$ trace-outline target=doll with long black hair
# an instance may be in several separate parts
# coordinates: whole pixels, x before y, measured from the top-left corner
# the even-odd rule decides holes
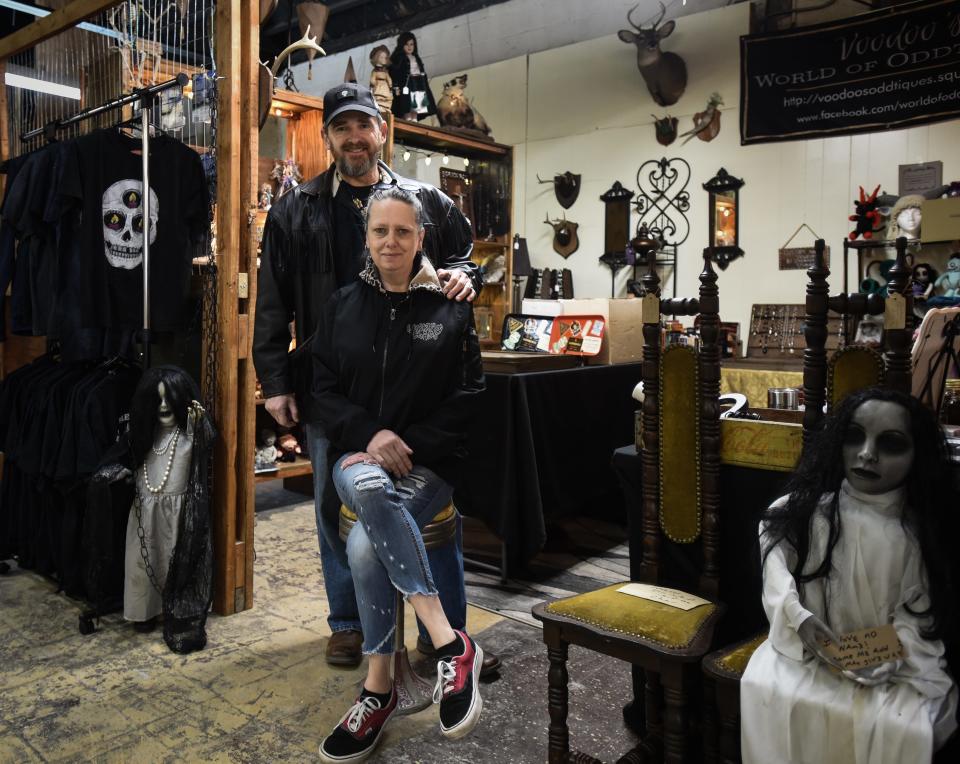
[[[785,496],[766,511],[760,529],[763,569],[763,603],[770,625],[769,637],[753,654],[741,682],[741,736],[744,762],[842,762],[846,764],[927,761],[956,729],[957,689],[947,669],[944,643],[953,644],[956,635],[955,566],[949,550],[956,541],[956,502],[944,440],[933,414],[912,397],[877,387],[850,395],[827,420],[812,447],[806,448]],[[904,650],[900,659],[854,671],[843,670],[825,643],[845,634],[892,623]]]
[[[192,378],[178,367],[162,366],[145,371],[131,402],[130,427],[119,461],[132,472],[136,490],[127,525],[124,588],[124,618],[134,622],[140,631],[150,630],[159,614],[163,616],[164,638],[170,648],[180,653],[202,648],[206,641],[204,626],[212,595],[212,552],[207,481],[207,455],[216,431],[199,403],[199,392]]]
[[[398,36],[396,47],[390,57],[389,73],[392,83],[394,96],[391,106],[393,114],[400,118],[410,120],[421,120],[436,113],[436,103],[428,82],[427,74],[422,60],[419,55],[416,36],[409,32],[404,32]]]

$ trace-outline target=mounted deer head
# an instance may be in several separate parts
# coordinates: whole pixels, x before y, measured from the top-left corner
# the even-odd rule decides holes
[[[645,29],[637,25],[632,19],[632,14],[639,5],[633,7],[628,14],[628,21],[636,31],[622,30],[618,32],[619,39],[626,43],[634,44],[637,48],[637,65],[655,102],[663,107],[675,104],[683,94],[687,81],[686,67],[682,58],[675,53],[660,51],[660,41],[674,32],[675,24],[673,20],[659,26],[665,14],[665,7],[661,1],[661,14],[652,27]]]
[[[555,220],[551,221],[548,213],[544,222],[552,227],[554,231],[553,249],[564,258],[568,257],[579,248],[578,227],[578,223],[566,220],[564,215],[561,220]]]

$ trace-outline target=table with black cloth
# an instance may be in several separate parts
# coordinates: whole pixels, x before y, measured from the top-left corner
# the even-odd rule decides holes
[[[610,454],[618,445],[633,439],[634,411],[638,405],[631,393],[641,377],[641,363],[518,373],[486,373],[486,390],[479,396],[478,411],[469,430],[469,459],[455,500],[463,514],[480,519],[504,542],[509,566],[527,563],[545,544],[547,522],[570,515],[624,517],[623,500],[611,467]]]

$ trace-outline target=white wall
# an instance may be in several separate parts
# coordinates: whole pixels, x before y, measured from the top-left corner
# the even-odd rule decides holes
[[[680,156],[690,163],[691,234],[680,250],[677,274],[679,296],[695,295],[707,236],[707,194],[700,186],[722,167],[746,181],[741,193],[741,245],[747,254],[720,274],[721,315],[746,327],[752,303],[764,302],[801,303],[807,279],[803,271],[779,271],[777,250],[803,221],[825,238],[833,251],[831,287],[839,291],[842,247],[859,184],[870,190],[877,184],[896,194],[899,164],[943,160],[945,181],[960,179],[960,121],[868,135],[746,146],[739,144],[739,35],[749,33],[749,2],[682,17],[663,47],[683,55],[688,69],[688,90],[675,106],[665,110],[653,103],[637,70],[634,49],[620,42],[614,34],[632,3],[615,3],[619,19],[604,36],[584,40],[592,28],[583,13],[607,3],[567,3],[571,33],[581,41],[482,66],[444,71],[427,66],[437,98],[450,74],[469,73],[468,94],[491,126],[497,141],[515,146],[514,230],[527,237],[534,267],[571,268],[577,297],[610,296],[610,271],[596,260],[603,251],[603,206],[598,197],[616,181],[635,191],[637,168],[648,159]],[[564,261],[551,248],[552,229],[543,223],[546,213],[557,218],[561,212],[550,185],[538,185],[535,174],[545,177],[568,170],[584,177],[579,199],[566,214],[579,225],[581,249]],[[708,144],[697,139],[664,147],[655,142],[652,114],[678,117],[681,132],[691,127],[693,113],[703,110],[713,90],[724,97],[720,135]],[[520,0],[484,10],[501,27],[521,24],[519,15],[502,15]],[[796,246],[812,245],[812,236],[794,241]],[[617,280],[620,295],[627,275],[625,269]],[[522,0],[548,7],[543,0]],[[852,262],[849,277],[857,282]]]

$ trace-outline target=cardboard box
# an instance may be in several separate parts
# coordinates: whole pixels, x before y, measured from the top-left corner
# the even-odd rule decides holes
[[[960,240],[960,196],[951,198],[928,200],[923,202],[921,209],[921,242],[936,242]]]
[[[559,300],[562,310],[561,315],[602,315],[607,321],[603,343],[600,354],[586,358],[588,365],[642,362],[643,343],[641,308],[642,300],[635,298],[597,298],[584,299]]]
[[[563,308],[558,300],[523,298],[521,314],[539,316],[547,316],[554,317],[561,314]]]

